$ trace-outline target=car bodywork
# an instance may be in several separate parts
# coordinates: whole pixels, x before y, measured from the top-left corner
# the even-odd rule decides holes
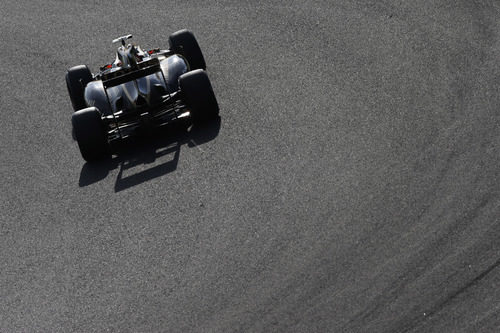
[[[115,140],[125,138],[133,134],[137,130],[161,126],[172,121],[184,114],[186,106],[182,104],[177,95],[179,89],[178,80],[181,75],[189,71],[189,65],[183,57],[168,50],[152,50],[144,53],[138,46],[134,48],[140,52],[139,62],[131,63],[130,58],[135,57],[132,52],[134,45],[120,47],[117,52],[117,57],[114,64],[103,66],[103,70],[94,76],[94,80],[87,84],[84,91],[84,96],[87,106],[96,106],[103,115],[103,120],[108,127],[108,139],[111,144]]]

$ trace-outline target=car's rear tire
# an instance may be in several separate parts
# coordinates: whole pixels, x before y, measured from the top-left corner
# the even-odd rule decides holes
[[[66,74],[66,82],[68,91],[70,98],[74,111],[77,111],[86,107],[87,106],[85,102],[84,95],[85,86],[93,79],[90,71],[86,65],[81,65],[70,68]]]
[[[169,41],[170,49],[176,53],[182,55],[187,61],[191,70],[200,69],[206,69],[206,64],[202,52],[196,39],[193,33],[185,29],[176,32],[169,36]]]
[[[74,136],[78,143],[82,157],[87,161],[90,162],[102,159],[109,156],[109,148],[105,128],[101,118],[101,114],[97,108],[93,107],[89,107],[75,112],[72,116],[72,123]]]
[[[216,118],[219,113],[219,107],[209,79],[205,71],[201,69],[188,72],[179,77],[179,85],[183,99],[190,111],[194,123],[201,122]]]

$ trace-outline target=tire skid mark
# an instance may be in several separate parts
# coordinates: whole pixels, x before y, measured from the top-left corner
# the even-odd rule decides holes
[[[466,291],[470,288],[477,284],[487,276],[487,275],[500,266],[500,258],[498,258],[497,261],[490,266],[481,273],[467,283],[462,287],[455,291],[451,293],[443,300],[428,312],[426,312],[425,320],[429,320],[435,314],[439,312],[449,304],[455,299]],[[420,320],[416,318],[412,322],[412,323],[405,328],[398,328],[393,332],[408,332],[415,328]]]

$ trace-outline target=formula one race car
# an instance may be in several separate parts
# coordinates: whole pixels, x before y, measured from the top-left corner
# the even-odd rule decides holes
[[[125,42],[133,36],[128,35],[117,38],[112,42],[121,44],[117,49],[115,61],[100,68],[98,73],[92,74],[86,65],[81,65],[69,69],[66,75],[66,83],[73,108],[75,112],[72,116],[73,136],[77,141],[83,158],[87,161],[95,161],[110,155],[114,143],[123,139],[170,123],[189,116],[194,124],[218,117],[219,107],[210,82],[205,71],[206,67],[205,61],[199,46],[193,34],[186,30],[181,30],[169,36],[169,50],[154,49],[145,51],[138,46]]]

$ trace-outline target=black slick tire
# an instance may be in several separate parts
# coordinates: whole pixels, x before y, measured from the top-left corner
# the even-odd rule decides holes
[[[84,98],[84,90],[86,85],[93,79],[92,75],[90,71],[86,65],[80,65],[71,68],[67,71],[66,76],[66,82],[68,91],[70,98],[74,111],[77,111],[86,107],[86,104]]]
[[[182,55],[187,61],[191,70],[200,69],[206,69],[206,64],[202,52],[196,39],[193,33],[185,29],[176,32],[169,36],[169,45],[171,50],[178,54]]]
[[[72,122],[74,135],[80,149],[81,155],[87,162],[91,162],[103,159],[109,155],[109,148],[107,140],[105,128],[101,118],[101,114],[97,108],[93,107],[89,107],[75,112],[72,116]]]
[[[219,107],[209,79],[205,71],[201,69],[188,72],[179,77],[179,86],[181,91],[181,95],[191,113],[191,117],[194,123],[202,122],[217,118],[219,114]]]

